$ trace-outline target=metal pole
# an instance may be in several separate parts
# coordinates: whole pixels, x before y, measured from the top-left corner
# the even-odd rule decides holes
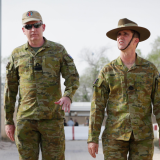
[[[1,95],[2,94],[1,89],[1,35],[2,37],[1,32],[1,23],[2,25],[1,20],[1,13],[2,9],[1,0],[0,0],[0,140],[1,138],[1,106],[2,108],[1,104],[2,106],[1,99],[2,96]]]

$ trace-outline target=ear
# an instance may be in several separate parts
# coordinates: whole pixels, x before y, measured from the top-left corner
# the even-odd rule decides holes
[[[136,46],[137,46],[139,42],[139,38],[137,38],[136,42]]]
[[[139,43],[139,38],[136,38],[136,42]]]
[[[42,25],[43,31],[44,33],[46,26],[45,24],[44,24]]]
[[[23,27],[22,30],[25,36],[25,29]]]
[[[136,46],[139,42],[139,38],[134,38],[134,43],[136,43]]]

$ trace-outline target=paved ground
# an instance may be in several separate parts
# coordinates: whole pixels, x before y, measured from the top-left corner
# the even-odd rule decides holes
[[[93,159],[89,154],[87,150],[87,146],[86,141],[66,141],[66,160],[93,160]],[[18,153],[15,144],[13,143],[8,142],[0,141],[0,160],[18,160]],[[156,147],[155,146],[154,156],[153,160],[160,160],[160,150]],[[100,142],[99,154],[97,156],[96,160],[102,160],[104,159],[103,156],[101,144],[103,144]],[[39,160],[43,160],[41,158],[41,156]]]

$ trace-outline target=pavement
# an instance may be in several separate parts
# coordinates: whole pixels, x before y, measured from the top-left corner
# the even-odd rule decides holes
[[[66,141],[66,150],[65,154],[66,160],[93,160],[93,158],[89,155],[87,147],[87,142],[85,141]],[[19,159],[17,149],[14,143],[2,141],[0,141],[0,160],[17,160]],[[102,150],[102,143],[100,140],[99,148],[99,152],[96,158],[96,160],[103,160],[104,158]],[[160,160],[160,151],[156,146],[154,150],[154,155],[153,160]],[[41,155],[40,156],[39,160],[42,160]]]

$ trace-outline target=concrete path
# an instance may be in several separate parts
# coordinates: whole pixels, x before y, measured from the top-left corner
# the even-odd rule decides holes
[[[89,155],[87,147],[87,145],[86,141],[66,141],[66,153],[65,151],[66,156],[66,160],[93,160],[93,158]],[[0,160],[18,160],[18,154],[17,149],[14,143],[8,142],[0,141]],[[102,149],[102,144],[100,140],[99,151],[99,152],[96,159],[94,160],[102,160],[104,159]],[[154,150],[154,155],[153,160],[160,160],[160,151],[156,146]],[[42,160],[41,155],[39,159],[40,160]]]
[[[154,153],[153,160],[160,160],[160,151],[156,146],[154,149]]]

